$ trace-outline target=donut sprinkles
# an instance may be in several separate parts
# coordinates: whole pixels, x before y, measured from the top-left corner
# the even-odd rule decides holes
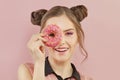
[[[44,29],[43,33],[45,34],[44,38],[48,41],[46,42],[45,43],[46,46],[54,48],[55,47],[60,43],[62,37],[61,28],[60,30],[59,26],[55,25],[49,25]]]

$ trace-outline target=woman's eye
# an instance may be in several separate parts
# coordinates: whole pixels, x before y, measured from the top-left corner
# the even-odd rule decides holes
[[[73,32],[66,32],[65,35],[69,35],[67,36],[72,35],[73,35]]]

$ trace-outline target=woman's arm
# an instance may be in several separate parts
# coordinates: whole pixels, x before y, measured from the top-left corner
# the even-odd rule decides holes
[[[45,74],[44,70],[45,64],[45,47],[43,43],[43,40],[45,43],[45,41],[42,37],[43,35],[39,33],[40,34],[37,34],[33,35],[29,41],[27,47],[28,45],[28,48],[31,52],[31,54],[34,60],[34,71],[32,75],[31,74],[30,72],[24,64],[20,65],[19,69],[18,70],[18,76],[19,80],[45,80],[45,75],[43,74]]]
[[[45,61],[43,62],[36,62],[34,66],[33,79],[34,80],[45,80],[45,74],[44,70],[45,66]]]

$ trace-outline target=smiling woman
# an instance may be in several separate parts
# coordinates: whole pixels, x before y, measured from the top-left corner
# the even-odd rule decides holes
[[[29,63],[21,64],[18,71],[18,76],[19,80],[92,80],[92,79],[84,75],[83,75],[79,72],[77,70],[74,64],[71,63],[71,58],[74,52],[76,45],[79,44],[81,50],[85,57],[86,59],[87,57],[87,52],[84,48],[83,45],[84,37],[84,33],[81,27],[80,23],[86,16],[87,18],[87,10],[85,6],[83,5],[79,5],[71,8],[70,9],[64,6],[56,6],[47,11],[48,10],[42,9],[32,12],[31,17],[31,21],[34,25],[38,25],[41,26],[41,29],[39,34],[34,34],[28,42],[28,47],[31,52],[32,56],[34,60],[34,64]],[[46,50],[48,50],[48,56],[46,57],[45,58]]]

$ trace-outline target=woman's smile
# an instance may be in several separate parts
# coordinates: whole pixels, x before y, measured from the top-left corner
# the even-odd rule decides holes
[[[55,48],[54,50],[59,53],[62,54],[63,54],[69,50],[69,48],[67,47],[58,47],[60,48]]]

